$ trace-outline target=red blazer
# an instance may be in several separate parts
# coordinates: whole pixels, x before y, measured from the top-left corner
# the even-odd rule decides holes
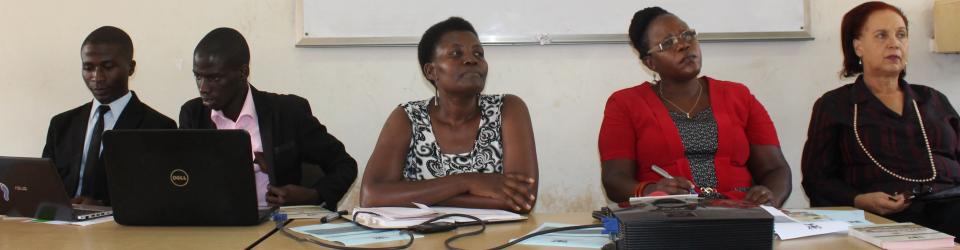
[[[644,82],[643,84],[615,92],[607,101],[599,137],[599,149],[602,161],[617,159],[636,160],[638,170],[635,177],[639,181],[658,182],[662,177],[651,170],[651,165],[656,164],[674,176],[681,176],[693,181],[689,163],[685,156],[684,149],[679,133],[665,106],[652,88],[652,83]],[[718,147],[715,157],[718,192],[732,199],[743,199],[746,193],[737,189],[745,190],[752,186],[752,177],[746,166],[750,152],[749,145],[772,145],[779,146],[778,138],[772,121],[764,108],[749,91],[747,87],[739,83],[717,80],[707,77],[703,78],[707,80],[713,114],[717,123],[718,139]]]

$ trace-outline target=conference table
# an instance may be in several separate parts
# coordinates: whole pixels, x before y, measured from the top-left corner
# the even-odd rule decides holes
[[[240,249],[245,248],[271,232],[275,224],[268,222],[255,226],[243,227],[151,227],[123,226],[111,221],[88,226],[58,225],[25,222],[17,220],[0,220],[0,249]],[[550,222],[580,225],[598,223],[587,213],[536,213],[529,215],[527,220],[519,222],[489,224],[483,234],[462,238],[453,243],[454,247],[469,249],[485,249],[499,245],[533,231],[542,223]],[[774,249],[877,249],[873,245],[842,234],[829,234],[783,241],[774,239]],[[294,240],[278,232],[270,235],[257,245],[254,249],[319,249],[323,248],[311,243]],[[468,226],[449,232],[430,234],[416,240],[410,249],[444,249],[444,240],[456,234],[475,231],[480,226]],[[298,219],[292,221],[287,227],[303,226],[320,223],[315,219]],[[892,223],[892,221],[866,212],[866,219],[877,224]],[[362,245],[359,247],[381,247],[402,245],[406,242],[395,241],[383,243]],[[556,247],[545,247],[517,244],[509,249],[556,249]],[[332,223],[347,223],[344,219]],[[830,209],[851,209],[849,208],[826,208]]]

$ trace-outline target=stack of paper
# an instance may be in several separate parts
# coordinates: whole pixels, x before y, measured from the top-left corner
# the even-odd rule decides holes
[[[897,223],[893,224],[872,225],[864,226],[850,227],[849,235],[865,241],[885,249],[917,249],[940,248],[949,248],[954,246],[954,237],[922,226],[911,223]]]
[[[390,228],[405,228],[420,224],[426,221],[444,214],[464,214],[473,216],[488,222],[514,221],[527,219],[524,216],[503,210],[489,209],[456,208],[454,207],[428,207],[422,204],[414,203],[418,208],[396,207],[387,207],[355,208],[352,213],[355,222],[371,228],[387,229]],[[443,222],[472,222],[472,219],[461,217],[452,217],[439,220]]]
[[[319,219],[331,214],[332,212],[326,209],[321,206],[313,205],[303,205],[299,206],[283,206],[279,208],[279,212],[287,215],[287,219]]]

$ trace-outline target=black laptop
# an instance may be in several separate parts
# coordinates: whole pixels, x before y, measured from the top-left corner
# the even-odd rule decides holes
[[[109,192],[116,222],[123,225],[164,226],[224,226],[255,225],[267,220],[272,209],[258,207],[249,134],[242,130],[109,130],[103,136],[104,149],[103,153],[109,185]]]
[[[110,207],[71,204],[68,195],[52,161],[48,159],[36,158],[8,157],[0,157],[0,212],[12,217],[29,217],[47,220],[72,221],[80,221],[98,218],[111,215]]]

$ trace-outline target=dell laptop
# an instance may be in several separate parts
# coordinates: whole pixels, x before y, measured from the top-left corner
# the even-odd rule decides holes
[[[82,221],[112,215],[111,207],[71,204],[67,193],[52,160],[39,158],[0,157],[0,212],[12,217],[29,217],[47,220],[70,221]]]
[[[109,130],[103,136],[104,149],[103,153],[115,222],[124,225],[162,226],[225,226],[256,225],[266,220],[272,212],[270,208],[258,207],[249,133],[242,130]]]

